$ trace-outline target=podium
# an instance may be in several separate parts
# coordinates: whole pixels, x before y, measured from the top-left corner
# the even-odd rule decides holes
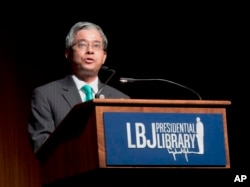
[[[230,166],[229,149],[227,131],[227,120],[226,111],[231,102],[229,101],[205,100],[156,100],[134,99],[94,99],[94,100],[76,105],[68,114],[38,151],[36,155],[40,163],[42,180],[43,184],[54,184],[59,181],[72,181],[99,171],[103,173],[115,170],[124,171],[125,170],[142,171],[139,169],[148,169],[159,170],[177,168],[228,169]]]

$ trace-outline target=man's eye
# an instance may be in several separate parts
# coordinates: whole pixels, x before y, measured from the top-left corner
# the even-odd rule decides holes
[[[82,47],[80,48],[84,47],[83,48],[87,46],[87,44],[85,43],[78,43],[78,47]]]
[[[93,44],[93,48],[98,49],[102,48],[101,47],[101,46],[98,42],[97,44]]]

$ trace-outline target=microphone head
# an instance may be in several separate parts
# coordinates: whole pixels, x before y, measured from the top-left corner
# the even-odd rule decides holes
[[[107,66],[103,66],[102,65],[101,70],[108,70],[111,69]]]
[[[122,78],[121,77],[119,81],[122,83],[127,83],[128,81],[126,79]]]
[[[101,70],[108,71],[114,72],[113,73],[113,74],[117,72],[115,70],[110,68],[107,66],[103,66],[102,65]],[[113,75],[112,74],[112,76],[113,76]]]
[[[137,80],[138,79],[130,78],[122,78],[124,77],[120,78],[120,82],[122,83],[133,82]]]

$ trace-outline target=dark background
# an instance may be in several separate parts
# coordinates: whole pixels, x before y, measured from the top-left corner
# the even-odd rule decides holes
[[[21,100],[21,110],[24,116],[28,116],[31,92],[37,86],[65,76],[69,72],[67,63],[64,58],[64,40],[71,26],[77,21],[90,21],[96,23],[102,27],[109,40],[107,66],[117,71],[110,84],[118,88],[134,98],[163,99],[198,99],[196,95],[185,89],[162,81],[129,83],[124,85],[119,83],[119,77],[128,77],[144,79],[164,79],[179,83],[193,89],[200,94],[203,100],[229,100],[233,103],[227,108],[229,147],[230,151],[231,169],[216,171],[196,172],[195,175],[200,175],[203,179],[227,182],[232,182],[235,176],[248,173],[248,163],[247,152],[249,147],[247,137],[249,124],[248,119],[249,95],[247,78],[249,73],[247,66],[249,59],[246,55],[248,44],[246,40],[247,26],[249,22],[245,9],[246,5],[224,3],[206,4],[188,4],[178,3],[174,4],[152,2],[135,4],[119,2],[108,5],[104,2],[84,3],[67,2],[63,4],[53,5],[49,3],[39,4],[15,4],[15,9],[11,6],[2,7],[0,36],[1,48],[1,89],[8,88],[14,83],[19,93],[15,96]],[[183,171],[176,172],[170,177],[192,177],[192,173]],[[3,99],[8,99],[6,94]]]

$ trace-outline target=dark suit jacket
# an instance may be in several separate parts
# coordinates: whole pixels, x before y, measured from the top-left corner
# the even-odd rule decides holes
[[[28,130],[33,146],[34,153],[36,152],[58,125],[67,114],[71,110],[73,106],[82,102],[80,95],[76,86],[71,76],[69,75],[62,79],[54,81],[45,85],[39,87],[34,90],[32,94],[31,109],[31,113],[29,122],[28,126]],[[110,86],[106,85],[103,89],[101,93],[106,98],[129,98],[129,96],[114,88]],[[102,88],[105,85],[99,81],[98,89]]]

